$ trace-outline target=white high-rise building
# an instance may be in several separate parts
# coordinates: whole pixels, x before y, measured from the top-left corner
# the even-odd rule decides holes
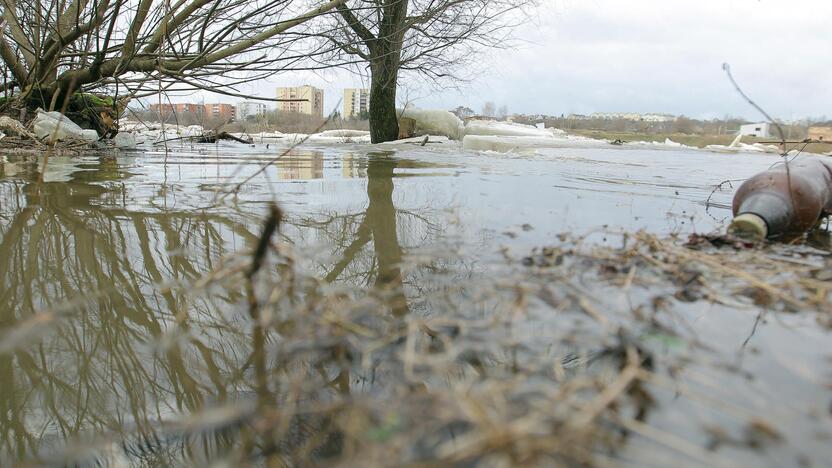
[[[369,107],[370,95],[368,89],[362,88],[348,88],[344,90],[344,118],[356,118],[369,111]]]
[[[268,108],[266,104],[254,101],[242,101],[237,104],[236,109],[236,119],[239,121],[245,121],[249,116],[253,116],[255,118],[264,115],[268,112]]]
[[[324,95],[323,90],[314,87],[310,85],[304,85],[297,87],[281,87],[277,88],[277,98],[286,100],[278,103],[278,110],[281,112],[287,112],[298,113],[315,116],[323,118],[323,103]]]

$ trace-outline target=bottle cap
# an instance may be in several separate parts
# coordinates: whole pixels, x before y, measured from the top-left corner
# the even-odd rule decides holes
[[[764,219],[757,215],[752,213],[743,213],[734,218],[728,228],[728,233],[747,240],[755,241],[760,241],[766,238],[768,233],[767,225]]]

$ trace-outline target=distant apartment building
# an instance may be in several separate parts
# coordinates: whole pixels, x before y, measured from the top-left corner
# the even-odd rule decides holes
[[[659,113],[648,113],[644,114],[636,113],[623,113],[619,112],[605,113],[597,112],[589,115],[577,114],[569,114],[566,118],[573,120],[588,120],[592,119],[605,120],[625,120],[651,122],[671,122],[676,120],[676,116],[671,114]]]
[[[590,118],[594,119],[611,120],[624,120],[641,121],[641,115],[637,113],[599,113],[597,112],[590,115]]]
[[[594,119],[607,120],[641,120],[641,114],[637,114],[632,112],[593,112],[589,117]]]
[[[287,100],[297,100],[295,101],[286,101],[278,102],[278,110],[281,112],[294,112],[323,118],[323,90],[308,85],[297,87],[281,87],[277,88],[277,98]]]
[[[206,118],[212,118],[224,121],[232,121],[236,119],[236,109],[233,104],[218,103],[214,104],[204,104],[204,113]]]
[[[764,122],[760,123],[756,123],[741,125],[740,129],[739,134],[745,136],[761,137],[765,138],[771,136],[770,125],[771,124]]]
[[[671,114],[657,113],[649,113],[641,115],[641,120],[647,122],[672,122],[676,120],[676,116]]]
[[[369,90],[364,88],[348,88],[344,90],[344,118],[356,118],[369,111],[369,103],[370,99]]]
[[[201,117],[204,109],[202,105],[187,103],[169,103],[165,104],[153,104],[149,107],[151,111],[159,113],[162,118],[167,118],[173,116],[179,116],[192,115]]]
[[[250,117],[255,118],[266,115],[268,111],[268,106],[264,103],[253,101],[242,101],[236,105],[236,119],[240,121],[244,121]]]
[[[832,141],[832,127],[824,126],[812,126],[808,128],[808,132],[807,136],[809,139],[829,141]]]

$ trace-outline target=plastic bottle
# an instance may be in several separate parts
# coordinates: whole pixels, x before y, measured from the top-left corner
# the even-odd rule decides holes
[[[743,183],[734,195],[732,207],[735,216],[729,228],[729,232],[735,235],[753,240],[761,240],[765,238],[777,238],[787,234],[800,234],[812,228],[823,215],[832,213],[832,160],[828,163],[819,158],[805,157],[788,163],[788,169],[785,163],[780,163],[766,171],[757,174]]]

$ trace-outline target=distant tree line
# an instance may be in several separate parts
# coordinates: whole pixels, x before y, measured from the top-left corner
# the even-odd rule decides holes
[[[742,125],[750,122],[741,118],[729,117],[706,120],[690,118],[686,116],[679,116],[674,121],[662,122],[638,121],[626,119],[571,119],[564,116],[541,119],[520,115],[516,115],[511,118],[515,122],[533,125],[542,121],[546,126],[567,130],[599,131],[608,132],[635,133],[651,135],[670,134],[701,135],[732,135],[737,133]],[[809,122],[801,124],[792,124],[780,123],[788,139],[801,139],[806,138]]]

